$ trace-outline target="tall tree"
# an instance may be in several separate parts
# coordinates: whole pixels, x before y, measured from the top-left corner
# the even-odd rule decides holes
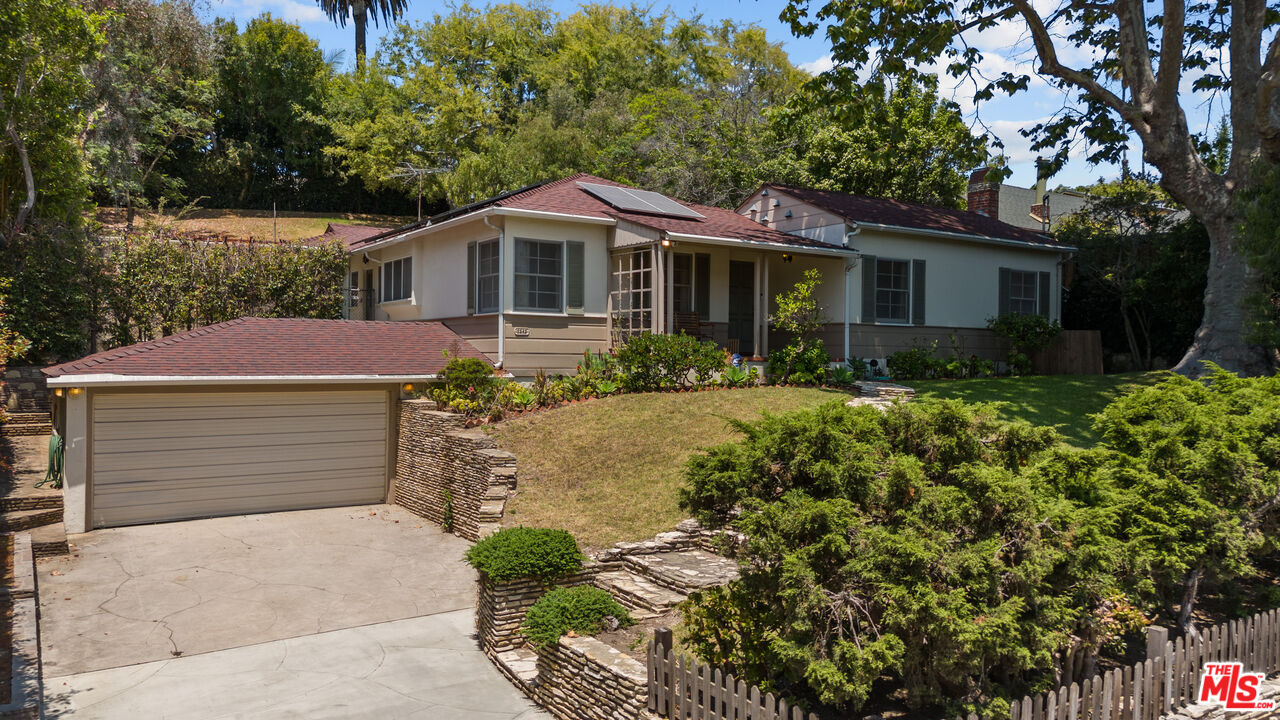
[[[83,199],[85,175],[80,155],[73,143],[80,122],[81,104],[86,88],[82,65],[96,54],[101,42],[101,19],[77,5],[59,0],[14,0],[0,5],[0,219],[6,227],[0,228],[0,245],[7,242],[11,235],[22,232],[41,199],[45,216],[64,211],[73,217]]]
[[[967,171],[988,161],[985,140],[971,132],[956,105],[938,97],[936,77],[901,78],[887,89],[877,84],[853,87],[844,104],[832,105],[822,101],[823,85],[806,88],[785,107],[773,113],[768,127],[771,144],[778,147],[760,170],[761,179],[810,187],[950,207],[963,207]]]
[[[372,16],[375,26],[383,22],[391,23],[398,19],[407,8],[407,0],[330,0],[318,0],[320,7],[330,19],[345,28],[348,18],[352,19],[355,29],[355,50],[358,67],[363,68],[365,64],[366,50],[366,31],[368,18]]]
[[[1203,318],[1194,340],[1176,369],[1198,375],[1207,359],[1238,372],[1267,372],[1273,367],[1270,354],[1247,339],[1249,321],[1243,300],[1256,284],[1238,234],[1243,214],[1232,196],[1255,182],[1250,171],[1255,161],[1280,164],[1280,39],[1273,30],[1280,21],[1280,5],[1273,0],[1219,0],[1191,5],[1175,0],[1149,7],[1143,0],[1061,1],[1045,5],[1026,0],[977,0],[901,3],[888,0],[830,0],[817,6],[809,0],[791,0],[782,15],[796,33],[809,36],[826,26],[836,67],[826,74],[829,100],[838,103],[860,74],[876,82],[936,62],[945,63],[950,73],[977,83],[976,99],[982,102],[998,92],[1013,94],[1028,89],[1031,75],[1006,70],[987,80],[983,74],[984,54],[975,35],[992,28],[1025,33],[1039,62],[1035,72],[1052,85],[1077,94],[1077,101],[1027,131],[1036,150],[1054,150],[1053,167],[1062,167],[1075,140],[1084,139],[1092,162],[1119,162],[1132,132],[1142,143],[1144,159],[1161,172],[1161,186],[1203,223],[1211,240]],[[1216,172],[1204,162],[1184,108],[1199,93],[1223,93],[1231,127],[1231,157],[1224,171]]]
[[[212,26],[200,20],[192,0],[89,0],[85,5],[103,10],[108,20],[105,29],[106,47],[85,69],[91,84],[87,115],[79,138],[92,168],[92,183],[99,200],[127,206],[131,224],[135,205],[146,204],[147,195],[182,201],[183,178],[167,174],[163,161],[172,157],[179,140],[198,142],[211,131],[216,86],[214,68],[216,54]]]

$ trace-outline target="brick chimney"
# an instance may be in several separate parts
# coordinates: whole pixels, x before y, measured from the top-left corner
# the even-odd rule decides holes
[[[967,190],[967,210],[995,219],[999,219],[999,201],[1000,183],[985,181],[991,168],[983,168],[973,172],[969,179]]]

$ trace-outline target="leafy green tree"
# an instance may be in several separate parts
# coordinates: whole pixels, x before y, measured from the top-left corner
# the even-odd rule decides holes
[[[762,179],[787,184],[957,208],[963,208],[968,171],[987,162],[986,142],[971,132],[955,104],[938,98],[936,77],[901,78],[887,87],[873,83],[851,86],[839,104],[829,103],[822,84],[809,86],[772,114],[768,126],[768,147],[777,148],[759,172]]]
[[[212,129],[215,87],[214,66],[216,49],[211,26],[200,20],[192,0],[166,0],[157,3],[150,0],[95,0],[86,4],[108,18],[104,27],[105,47],[84,69],[90,81],[87,116],[79,136],[91,168],[92,187],[101,200],[128,207],[130,224],[135,206],[151,199],[183,200],[184,180],[164,161],[172,159],[180,141],[199,143]]]
[[[322,149],[332,140],[328,128],[316,118],[326,112],[333,72],[316,42],[295,25],[265,15],[251,20],[242,33],[232,21],[219,21],[214,28],[219,48],[217,72],[216,118],[205,146],[191,146],[175,162],[195,161],[199,172],[187,171],[193,194],[207,196],[215,207],[270,207],[275,200],[285,207],[307,206],[313,197],[339,194],[340,179]]]
[[[22,234],[14,236],[8,245],[0,249],[0,277],[10,283],[8,299],[9,323],[14,330],[31,341],[29,348],[21,355],[22,360],[33,364],[73,359],[84,355],[90,348],[101,323],[98,319],[98,298],[107,277],[93,238],[93,228],[80,223],[72,225],[46,220],[37,220],[30,223]]]
[[[77,4],[51,0],[11,0],[0,9],[0,155],[0,243],[6,243],[17,233],[23,232],[32,215],[76,217],[84,198],[86,180],[82,158],[74,138],[80,127],[82,102],[88,86],[81,67],[96,55],[101,44],[101,19]]]
[[[818,269],[812,268],[804,272],[804,278],[788,291],[779,294],[776,299],[777,310],[770,318],[770,323],[788,338],[786,346],[771,354],[768,368],[771,381],[778,383],[794,382],[807,384],[822,382],[826,376],[830,359],[819,335],[827,319],[817,300],[816,293],[822,281],[822,274]]]
[[[1204,270],[1208,264],[1209,242],[1202,225],[1175,204],[1149,179],[1133,177],[1088,188],[1091,197],[1085,209],[1062,220],[1056,234],[1063,243],[1079,248],[1075,258],[1078,277],[1068,293],[1064,309],[1064,321],[1079,327],[1101,328],[1107,349],[1127,351],[1137,369],[1152,369],[1155,356],[1173,357],[1190,343],[1203,311]]]
[[[382,22],[393,23],[404,13],[408,5],[407,0],[340,0],[318,0],[321,8],[332,21],[345,28],[348,18],[353,21],[355,32],[355,51],[358,68],[364,68],[366,53],[366,30],[368,20],[371,16],[376,26]]]
[[[1259,162],[1254,169],[1256,180],[1251,190],[1240,194],[1238,201],[1244,212],[1243,234],[1244,250],[1257,274],[1257,281],[1253,290],[1244,300],[1251,316],[1250,336],[1253,341],[1268,349],[1274,355],[1280,347],[1280,165]]]
[[[921,66],[942,63],[951,75],[975,84],[977,101],[1028,90],[1032,79],[1025,66],[1072,98],[1048,119],[1027,129],[1036,151],[1053,151],[1050,170],[1059,169],[1082,140],[1090,162],[1119,162],[1136,134],[1145,161],[1160,172],[1160,186],[1203,224],[1211,241],[1202,322],[1177,370],[1199,375],[1206,359],[1238,372],[1268,372],[1274,359],[1247,338],[1249,321],[1240,304],[1257,286],[1240,241],[1241,210],[1232,199],[1255,183],[1250,167],[1257,158],[1280,164],[1280,47],[1272,37],[1280,17],[1274,2],[1251,0],[1240,5],[1225,2],[1149,4],[1139,0],[1042,6],[1027,0],[981,0],[903,3],[886,0],[846,0],[815,3],[791,0],[781,15],[797,33],[810,37],[822,27],[832,46],[833,69],[825,74],[822,97],[834,105],[846,105],[852,85],[912,74]],[[1218,92],[1230,94],[1226,115],[1231,129],[1230,158],[1222,172],[1215,172],[1201,155],[1203,141],[1189,129],[1190,105]],[[976,35],[997,28],[1004,34],[1023,37],[1036,62],[984,76],[985,44]]]

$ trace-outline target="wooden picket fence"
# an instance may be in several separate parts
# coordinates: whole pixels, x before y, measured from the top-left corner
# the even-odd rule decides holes
[[[1201,672],[1207,662],[1240,661],[1247,672],[1280,673],[1280,611],[1273,610],[1242,620],[1228,622],[1202,631],[1198,638],[1190,640],[1182,636],[1175,641],[1163,640],[1148,648],[1148,658],[1143,662],[1109,671],[1034,697],[1027,697],[1012,704],[1010,720],[1154,720],[1178,708],[1196,702]]]
[[[648,646],[649,710],[661,716],[675,720],[818,720],[817,714],[805,714],[801,708],[792,706],[786,699],[777,698],[771,693],[761,693],[760,689],[708,665],[694,662],[651,639]]]
[[[1162,640],[1149,646],[1147,660],[1126,667],[1117,668],[1036,696],[1012,702],[1010,720],[1155,720],[1181,707],[1196,703],[1201,671],[1207,662],[1239,661],[1247,672],[1280,673],[1280,611],[1274,610],[1242,620],[1228,622],[1202,631],[1197,639]],[[807,712],[715,668],[676,656],[667,645],[651,640],[648,647],[649,711],[673,720],[818,720],[817,714]],[[954,720],[984,720],[976,714]],[[1079,673],[1077,667],[1066,672]]]

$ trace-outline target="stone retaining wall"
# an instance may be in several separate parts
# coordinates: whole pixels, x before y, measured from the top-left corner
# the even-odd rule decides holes
[[[39,367],[30,366],[4,367],[0,373],[0,409],[6,409],[17,412],[46,412],[50,410],[50,397],[45,378]]]
[[[525,645],[525,637],[518,632],[527,611],[549,588],[534,579],[522,579],[497,583],[481,573],[479,578],[476,615],[477,631],[482,650],[490,657]],[[590,584],[600,566],[591,564],[575,575],[561,579],[554,583],[554,587],[567,587]]]
[[[10,628],[10,649],[11,671],[9,679],[9,702],[0,705],[0,718],[16,718],[24,720],[34,720],[42,716],[43,692],[40,670],[40,649],[38,636],[36,578],[31,536],[25,532],[13,535],[12,555],[7,560],[12,566],[12,575],[0,590],[3,595],[2,602],[10,606],[12,613]]]
[[[478,583],[477,612],[477,633],[482,649],[505,675],[534,701],[561,720],[641,720],[646,717],[648,690],[647,669],[644,664],[592,637],[561,637],[557,644],[535,649],[529,648],[519,629],[529,608],[550,588],[535,580],[525,579],[498,583],[490,580],[482,573]],[[588,584],[606,565],[591,563],[578,574],[556,581],[555,588]]]
[[[409,400],[401,403],[394,502],[416,514],[443,526],[451,521],[453,534],[474,541],[500,529],[506,500],[516,483],[516,457],[497,448],[493,440],[481,430],[465,428],[463,416],[437,411],[430,400]]]
[[[540,648],[537,652],[537,675],[531,686],[531,697],[554,716],[563,720],[638,720],[646,712],[648,697],[648,672],[644,664],[592,637],[561,637],[557,645]]]

